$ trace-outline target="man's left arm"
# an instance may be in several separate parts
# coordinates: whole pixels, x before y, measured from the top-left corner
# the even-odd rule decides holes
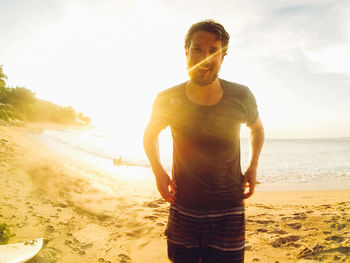
[[[256,179],[258,163],[259,158],[265,138],[263,126],[259,116],[254,123],[248,127],[250,130],[250,136],[251,154],[251,158],[250,163],[244,175],[243,185],[244,199],[249,198],[254,192],[256,183]],[[249,188],[249,192],[245,193],[246,188]]]

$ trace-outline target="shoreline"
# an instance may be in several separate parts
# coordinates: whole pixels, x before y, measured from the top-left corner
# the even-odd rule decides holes
[[[350,190],[350,181],[336,181],[334,182],[316,182],[294,183],[265,183],[257,184],[256,187],[255,191],[258,192],[292,192],[321,191],[335,191]]]
[[[164,236],[169,206],[157,195],[145,195],[140,185],[128,184],[113,173],[125,173],[127,169],[108,171],[86,163],[71,159],[53,152],[36,141],[25,136],[26,128],[6,127],[0,126],[0,191],[5,194],[0,196],[0,221],[12,226],[11,230],[17,235],[8,242],[13,243],[44,235],[44,246],[37,256],[29,262],[141,262],[150,263],[167,262],[166,241]],[[350,190],[302,191],[279,191],[257,190],[253,196],[246,201],[246,262],[348,262],[350,255]],[[128,169],[131,173],[143,169]],[[279,188],[274,185],[273,189]]]
[[[255,191],[259,192],[260,191],[320,191],[345,190],[350,189],[350,180],[340,180],[337,178],[332,181],[310,182],[304,182],[272,183],[267,182],[261,183],[257,183]],[[97,167],[101,167],[104,169],[107,167],[112,167],[109,162],[113,162],[113,159],[109,159],[99,156],[94,155],[73,147],[69,145],[56,141],[50,138],[45,138],[42,136],[34,139],[43,144],[52,151],[62,155],[67,155],[67,152],[73,151],[75,155],[70,154],[70,158],[75,157],[77,160],[85,158],[85,161],[95,163]],[[54,124],[45,124],[41,125],[36,123],[34,124],[30,124],[29,134],[38,135],[38,131],[51,130],[74,129],[74,127],[70,126],[65,126]],[[153,184],[153,173],[150,172],[152,179]],[[86,127],[82,129],[89,129],[92,127]],[[287,139],[290,140],[299,140],[297,139]],[[95,161],[99,159],[99,163]],[[81,129],[78,126],[77,129]],[[133,165],[128,167],[134,167]]]

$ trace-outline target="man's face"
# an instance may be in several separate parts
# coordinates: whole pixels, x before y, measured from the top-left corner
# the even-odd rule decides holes
[[[188,73],[191,81],[192,81],[198,85],[203,86],[210,84],[217,79],[218,75],[223,59],[222,45],[222,41],[216,39],[216,35],[205,31],[199,31],[193,34],[190,45],[186,50],[187,64]]]

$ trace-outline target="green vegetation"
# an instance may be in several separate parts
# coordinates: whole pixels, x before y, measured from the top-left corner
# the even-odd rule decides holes
[[[5,223],[0,223],[0,245],[5,244],[7,244],[10,238],[14,236],[15,236],[15,234],[11,234],[11,232],[8,225]]]
[[[43,122],[51,122],[63,124],[79,124],[86,125],[90,123],[90,118],[80,113],[76,113],[74,109],[70,106],[64,107],[55,104],[44,100],[37,99],[32,91],[23,87],[18,87],[14,88],[6,86],[7,77],[3,72],[3,66],[0,64],[0,120],[7,122],[15,120]]]

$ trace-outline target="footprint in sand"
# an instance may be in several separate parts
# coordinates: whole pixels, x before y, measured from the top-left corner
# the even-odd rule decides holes
[[[339,260],[343,259],[338,256],[336,254],[333,258],[334,261],[341,261]]]
[[[144,247],[150,243],[152,241],[148,241],[146,242],[141,244],[137,247],[140,249]]]
[[[167,202],[163,199],[160,199],[156,200],[157,203],[161,205],[161,204],[165,204]]]
[[[283,235],[289,233],[281,229],[273,229],[275,230],[268,232],[271,234],[276,234]]]
[[[311,228],[307,228],[303,231],[308,231],[319,230],[319,228],[315,227],[309,227]]]
[[[252,250],[252,246],[250,245],[246,245],[245,248],[246,251],[248,251]]]
[[[305,220],[307,217],[308,216],[304,213],[296,213],[292,214],[294,215],[293,219],[298,220]]]
[[[144,219],[148,219],[152,221],[154,221],[159,217],[155,216],[144,216]]]
[[[271,223],[275,223],[275,221],[271,220],[256,220],[255,222],[259,224],[263,224],[266,225]]]
[[[64,244],[72,248],[73,244],[74,243],[70,240],[65,240]]]
[[[306,258],[320,252],[321,250],[322,252],[323,247],[319,245],[318,244],[317,242],[312,248],[306,247],[300,251],[298,255],[297,254],[297,258]]]
[[[106,260],[104,258],[100,258],[99,257],[98,262],[108,263],[112,263],[110,262],[112,261]]]
[[[255,206],[255,207],[267,209],[273,209],[273,207],[271,206],[267,206],[263,204],[259,203],[258,202]]]
[[[260,232],[265,233],[269,231],[267,229],[259,228],[258,227],[257,232]]]
[[[339,224],[337,227],[338,232],[340,230],[342,230],[347,227],[347,224]]]
[[[52,225],[48,225],[46,228],[46,233],[52,233],[56,230],[55,229]]]
[[[290,224],[285,224],[288,226],[293,229],[298,230],[302,227],[302,224],[300,223],[288,223]]]
[[[165,207],[167,208],[162,208],[156,209],[156,212],[162,214],[168,214],[169,212],[169,208]]]
[[[280,237],[273,242],[271,243],[272,247],[277,248],[277,247],[286,246],[300,247],[300,244],[294,243],[300,239],[300,236],[289,235],[291,236],[281,237]]]
[[[336,215],[338,216],[333,216],[332,219],[332,221],[337,222],[338,220],[339,218],[340,220],[340,216]]]
[[[135,238],[136,236],[136,238],[140,237],[145,230],[144,228],[138,228],[140,229],[136,229],[131,232],[127,232],[126,235],[126,236]]]
[[[124,254],[119,254],[118,256],[120,259],[120,263],[125,263],[130,262],[131,258],[128,256]]]
[[[150,208],[158,208],[159,206],[160,205],[155,202],[148,202],[150,203],[146,203],[145,205]]]
[[[154,200],[149,202],[145,202],[144,205],[150,208],[158,208],[163,205],[166,204],[166,201],[162,199],[156,199],[158,200]]]
[[[286,221],[291,220],[291,217],[287,216],[286,217],[282,217],[281,219],[282,221]]]
[[[81,250],[85,250],[90,248],[93,247],[93,243],[88,243],[86,244],[85,244],[81,246],[80,247]]]
[[[329,241],[333,241],[337,243],[340,243],[344,241],[345,239],[344,237],[338,236],[329,236],[331,237],[327,237],[325,240]]]
[[[342,246],[340,248],[339,246],[336,250],[341,253],[343,254],[347,254],[346,255],[350,254],[350,247],[346,247]]]

